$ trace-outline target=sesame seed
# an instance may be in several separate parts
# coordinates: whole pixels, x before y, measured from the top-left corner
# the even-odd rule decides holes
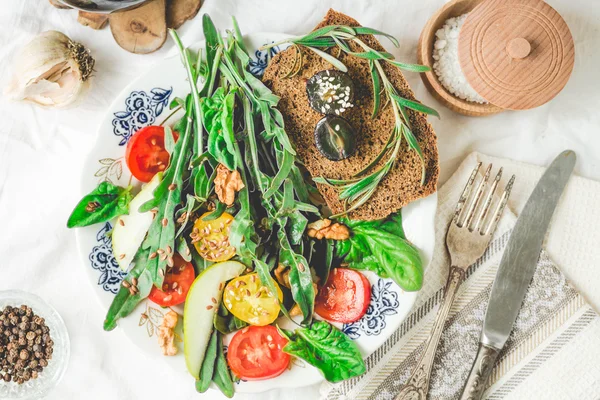
[[[149,255],[149,259],[153,259],[157,257],[157,252],[154,252]]]
[[[119,219],[119,223],[121,226],[125,226],[125,224],[123,220],[124,219]]]
[[[162,226],[165,227],[168,225],[168,220],[167,218],[163,218],[161,222]]]
[[[167,254],[163,252],[160,256],[159,259],[161,261],[165,261],[168,256]]]
[[[130,286],[131,286],[129,282],[125,280],[122,281],[122,286],[126,288],[130,288]]]
[[[178,284],[177,282],[173,282],[172,287],[173,291],[174,290],[177,288]]]
[[[173,183],[168,186],[168,190],[171,191],[175,190],[177,186],[175,186],[177,185]]]
[[[253,283],[256,282],[256,275],[251,275],[251,280]]]
[[[121,260],[125,258],[126,256],[126,254],[120,254],[119,256],[119,260],[120,258]]]
[[[205,309],[209,310],[213,309],[213,306],[211,305],[209,305],[205,307],[207,308]]]
[[[247,297],[250,297],[251,295],[251,293],[249,289],[246,289],[245,293]]]
[[[138,279],[135,277],[133,277],[131,281],[134,286],[137,286],[138,282]]]
[[[168,302],[168,301],[172,300],[172,295],[170,295],[166,296],[163,300],[164,302]]]
[[[169,245],[167,245],[166,250],[167,253],[172,253],[172,247]]]
[[[267,335],[267,337],[266,337],[269,342],[271,342],[273,339],[271,335]]]
[[[303,264],[299,264],[298,267],[298,269],[302,272],[306,271],[305,270],[305,266]]]
[[[162,277],[164,277],[165,274],[163,269],[162,268],[158,270],[159,275]]]
[[[211,297],[211,299],[212,303],[217,304],[217,300],[213,297]]]
[[[164,250],[159,248],[156,252],[160,255],[164,254],[165,252]]]
[[[167,259],[167,264],[169,267],[173,267],[174,265],[174,261],[172,256],[169,256]]]

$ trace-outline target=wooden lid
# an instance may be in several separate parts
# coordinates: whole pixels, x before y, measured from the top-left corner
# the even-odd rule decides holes
[[[568,80],[574,66],[574,43],[569,29],[562,17],[551,7],[542,0],[485,0],[470,13],[460,31],[459,44],[459,59],[464,73],[469,83],[478,93],[492,104],[507,109],[527,109],[539,106],[549,101],[560,92]]]

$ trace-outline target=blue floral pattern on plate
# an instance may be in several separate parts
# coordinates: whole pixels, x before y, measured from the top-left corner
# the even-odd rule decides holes
[[[392,281],[379,278],[376,283],[372,285],[371,292],[371,297],[370,304],[365,315],[359,320],[353,323],[343,325],[342,331],[352,339],[357,339],[363,334],[370,336],[379,335],[386,326],[386,316],[397,314],[397,309],[399,305],[398,293],[392,289]]]
[[[112,230],[111,224],[107,221],[98,232],[96,236],[98,244],[92,248],[89,258],[92,268],[100,272],[100,275],[97,284],[102,287],[105,291],[115,294],[118,292],[121,282],[127,274],[121,270],[113,254],[110,236],[106,235]]]
[[[121,139],[119,146],[125,145],[133,133],[142,128],[153,124],[158,117],[168,105],[173,89],[172,87],[168,89],[160,88],[152,88],[149,93],[142,91],[133,91],[125,101],[126,110],[114,113],[115,117],[112,122],[113,128],[113,133]]]
[[[255,76],[261,79],[263,75],[269,62],[272,58],[274,56],[281,51],[280,46],[275,46],[264,51],[260,50],[256,50],[254,54],[256,58],[249,61],[249,71]]]

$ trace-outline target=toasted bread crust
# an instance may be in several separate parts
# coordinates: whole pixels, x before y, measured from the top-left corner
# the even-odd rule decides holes
[[[391,106],[383,107],[375,119],[371,118],[373,106],[373,91],[368,61],[341,53],[339,59],[346,65],[355,85],[354,107],[346,111],[343,116],[349,120],[357,131],[357,149],[353,157],[340,161],[329,161],[319,153],[314,143],[314,127],[323,116],[309,106],[305,88],[306,80],[321,70],[334,68],[330,64],[308,49],[303,48],[303,65],[296,77],[284,78],[294,65],[295,50],[290,48],[274,56],[265,72],[263,81],[277,95],[281,97],[278,107],[283,115],[287,132],[297,151],[299,157],[313,177],[322,176],[329,178],[346,179],[351,177],[371,162],[385,145],[393,128],[395,120]],[[439,173],[437,138],[424,114],[408,110],[413,132],[422,150],[425,162],[426,174],[425,184],[421,185],[421,162],[417,153],[409,149],[405,139],[394,166],[367,203],[350,213],[349,217],[353,219],[369,220],[382,219],[411,202],[435,192]],[[383,68],[390,81],[402,97],[415,100],[414,94],[399,69],[385,62]],[[324,19],[315,29],[330,25],[360,26],[357,21],[339,12],[330,9]],[[336,189],[324,185],[318,185],[319,190],[334,213],[343,212],[344,206]],[[361,39],[374,50],[385,51],[378,40],[371,35],[361,35]],[[349,43],[353,51],[363,51],[355,43]],[[337,55],[337,49],[331,49],[332,54]],[[387,157],[380,162],[379,166],[384,164]]]

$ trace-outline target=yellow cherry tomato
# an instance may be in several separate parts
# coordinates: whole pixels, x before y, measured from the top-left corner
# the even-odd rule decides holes
[[[253,273],[236,278],[229,282],[223,293],[223,301],[228,310],[236,317],[252,325],[261,326],[269,325],[277,319],[280,309],[279,302],[282,301],[283,295],[278,285],[274,282],[277,289],[277,298],[269,291],[267,287],[263,286],[257,274]]]
[[[229,236],[230,226],[234,219],[232,215],[225,211],[219,218],[208,221],[202,219],[211,213],[208,211],[195,221],[193,230],[191,235],[192,241],[196,249],[201,256],[208,261],[219,262],[226,261],[232,258],[236,253],[236,249],[229,243]]]

